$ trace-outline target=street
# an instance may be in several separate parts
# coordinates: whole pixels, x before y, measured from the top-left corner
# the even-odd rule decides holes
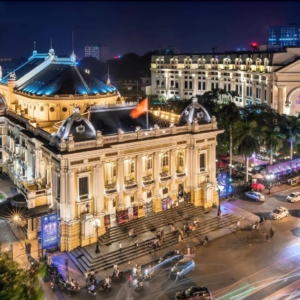
[[[276,299],[297,299],[297,293],[292,296],[285,295],[290,289],[297,290],[297,283],[300,279],[299,262],[300,254],[298,250],[300,234],[299,222],[300,212],[300,203],[286,203],[285,198],[291,191],[300,190],[299,186],[266,198],[265,203],[259,203],[242,197],[229,201],[235,205],[266,218],[266,222],[257,230],[244,229],[220,238],[211,242],[206,246],[197,246],[195,259],[196,269],[177,281],[170,276],[170,269],[175,263],[166,265],[155,272],[155,275],[150,282],[144,282],[143,288],[138,292],[133,291],[128,287],[126,278],[114,280],[112,288],[107,292],[97,292],[96,296],[89,295],[85,289],[71,295],[71,299],[103,299],[114,299],[118,300],[129,299],[158,300],[173,299],[176,291],[187,288],[193,285],[205,285],[213,292],[213,299],[225,300],[233,299],[237,300],[242,299],[252,300],[257,299],[269,299],[272,294],[276,293]],[[279,206],[285,206],[290,212],[290,216],[281,220],[270,220],[269,215],[272,210]],[[68,299],[68,292],[61,290],[55,290],[56,297],[50,297],[51,291],[46,299]],[[265,242],[264,234],[268,232],[272,225],[275,232],[273,240],[269,243]]]

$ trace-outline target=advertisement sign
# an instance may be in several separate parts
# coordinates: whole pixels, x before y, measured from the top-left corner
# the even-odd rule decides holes
[[[110,215],[105,215],[104,218],[105,228],[110,228]]]
[[[57,247],[58,243],[58,221],[57,214],[51,214],[53,215],[49,215],[42,217],[41,218],[41,239],[42,247],[43,249],[47,249],[55,247]]]
[[[138,217],[138,206],[134,206],[133,209],[133,219],[137,219]]]
[[[124,223],[128,222],[128,210],[124,210],[122,211],[118,211],[117,214],[117,222],[119,225]]]
[[[228,192],[229,186],[229,173],[227,172],[220,172],[218,175],[218,186],[220,190],[220,196],[223,197],[227,195],[229,191]]]

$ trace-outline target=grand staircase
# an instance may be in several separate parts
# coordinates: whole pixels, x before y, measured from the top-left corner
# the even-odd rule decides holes
[[[203,208],[185,204],[185,205],[174,208],[170,210],[154,214],[151,216],[135,220],[123,225],[110,228],[105,235],[100,237],[99,240],[101,245],[106,245],[110,243],[117,242],[128,237],[128,231],[134,227],[134,234],[140,235],[139,234],[152,230],[156,230],[171,223],[190,219],[197,216],[200,220],[200,225],[195,231],[190,233],[189,239],[200,237],[212,231],[217,230],[232,224],[236,224],[240,217],[232,214],[224,214],[221,219],[217,217],[201,222],[201,215],[206,214]],[[123,248],[122,251],[116,250],[93,257],[85,248],[79,247],[68,253],[70,258],[82,273],[88,270],[102,271],[113,267],[114,263],[119,265],[143,256],[156,253],[153,249],[148,247],[149,239],[140,243],[137,248],[134,244]],[[178,235],[171,232],[165,233],[164,243],[157,249],[163,249],[178,244]]]

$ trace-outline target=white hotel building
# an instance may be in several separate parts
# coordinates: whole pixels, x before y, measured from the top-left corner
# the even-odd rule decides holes
[[[228,91],[236,90],[240,96],[233,100],[239,106],[244,106],[248,104],[265,103],[282,113],[299,116],[300,110],[300,47],[292,47],[276,52],[267,51],[247,52],[230,52],[210,54],[189,54],[167,55],[162,56],[156,55],[152,56],[151,69],[152,94],[163,96],[167,99],[175,97],[179,99],[189,99],[193,96],[202,94],[215,88],[225,89]]]

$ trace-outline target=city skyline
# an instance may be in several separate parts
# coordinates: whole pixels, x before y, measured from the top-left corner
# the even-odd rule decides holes
[[[232,2],[172,2],[111,2],[72,2],[43,3],[33,2],[0,2],[0,15],[3,28],[9,28],[1,33],[2,45],[0,49],[0,57],[15,57],[26,56],[32,51],[35,40],[38,52],[47,52],[50,47],[50,36],[53,41],[53,47],[57,54],[71,54],[72,49],[71,32],[74,31],[75,45],[75,53],[80,57],[84,57],[84,46],[88,44],[107,44],[110,49],[110,57],[126,53],[133,52],[141,55],[159,47],[175,46],[182,52],[209,52],[212,47],[218,47],[216,51],[231,51],[240,48],[250,49],[251,42],[255,40],[260,44],[267,44],[268,34],[268,26],[283,25],[297,21],[296,11],[300,4],[296,3],[274,3],[269,8],[269,2],[259,2],[259,12],[266,12],[263,18],[255,18],[255,22],[250,23],[244,16],[248,9],[257,4],[253,2],[242,3]],[[134,18],[130,17],[131,12],[135,13]],[[205,25],[202,31],[201,24]]]

